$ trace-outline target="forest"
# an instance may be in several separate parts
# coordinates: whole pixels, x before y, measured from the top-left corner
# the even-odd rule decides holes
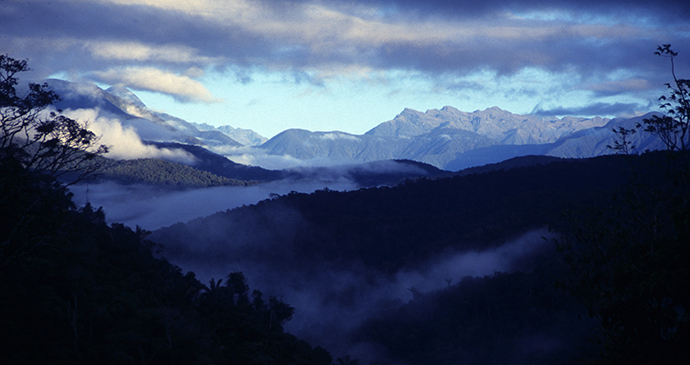
[[[525,158],[507,165],[427,178],[415,177],[398,184],[341,192],[325,189],[309,194],[293,193],[153,232],[106,223],[106,211],[88,205],[76,207],[67,187],[106,167],[101,157],[107,150],[87,128],[57,112],[39,114],[59,98],[44,85],[30,84],[28,95],[17,95],[15,75],[26,70],[26,61],[0,57],[0,255],[1,354],[5,363],[220,364],[388,364],[676,363],[690,355],[690,275],[685,267],[690,257],[690,160],[685,143],[688,121],[687,80],[679,80],[671,92],[677,106],[669,116],[649,121],[641,130],[667,138],[669,150],[630,154],[624,132],[609,156],[580,160]],[[409,300],[377,292],[376,302],[364,302],[364,287],[376,291],[406,272],[420,271],[439,258],[451,255],[496,250],[526,233],[548,230],[538,245],[511,262],[505,271],[449,278],[433,291],[408,286]],[[298,314],[311,311],[308,303],[294,306],[283,300],[290,290],[314,284],[319,295],[312,304],[340,310],[341,328],[331,328],[329,339],[301,331],[298,337],[286,330]],[[173,166],[169,173],[205,184],[227,184],[228,180]],[[167,163],[140,160],[128,167],[141,179],[149,165],[159,169]],[[321,280],[345,273],[359,277],[338,287]],[[223,271],[218,275],[192,271],[205,265]],[[359,318],[349,318],[362,304],[370,307]],[[252,282],[265,282],[267,287],[249,287]]]

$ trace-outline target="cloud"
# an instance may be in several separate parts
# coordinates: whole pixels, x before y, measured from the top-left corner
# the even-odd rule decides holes
[[[171,161],[187,164],[193,164],[195,160],[194,156],[183,150],[177,149],[158,148],[151,145],[144,144],[133,127],[123,127],[119,120],[115,119],[110,119],[99,115],[99,111],[94,109],[80,109],[76,110],[65,110],[62,114],[76,120],[87,121],[87,128],[100,137],[99,143],[109,147],[109,151],[105,156],[109,158],[118,159],[159,158]]]
[[[590,84],[583,87],[584,89],[593,91],[600,95],[606,96],[607,95],[614,95],[629,92],[633,92],[652,89],[652,86],[648,80],[637,78],[632,79],[607,81]]]
[[[572,91],[591,90],[589,97],[635,94],[638,98],[653,99],[668,79],[668,64],[652,54],[657,44],[670,43],[678,50],[690,49],[690,40],[687,36],[690,5],[686,1],[674,0],[667,2],[594,0],[464,2],[456,1],[360,0],[356,1],[328,0],[241,0],[235,1],[59,0],[49,2],[33,0],[4,0],[0,23],[0,48],[19,58],[28,58],[36,74],[45,76],[56,73],[92,76],[101,82],[126,84],[131,88],[169,94],[182,102],[207,103],[219,100],[201,83],[204,72],[214,71],[214,75],[228,75],[228,83],[249,82],[262,74],[282,73],[285,84],[304,81],[333,91],[341,81],[398,85],[405,83],[419,85],[441,85],[479,73],[491,75],[490,84],[502,86],[500,78],[519,75],[527,69],[539,69],[561,77],[557,96],[525,84],[514,97],[528,95],[536,100],[554,98]],[[463,98],[478,91],[472,82],[457,82],[432,91],[442,97]],[[677,57],[678,70],[690,69],[690,57]],[[628,74],[627,80],[612,81],[610,76],[623,70]],[[496,88],[483,86],[483,101]]]
[[[209,64],[215,61],[211,58],[197,55],[198,51],[188,46],[174,45],[165,45],[161,46],[153,45],[147,45],[136,41],[122,42],[108,42],[92,41],[87,43],[83,46],[92,53],[94,57],[107,60],[130,61],[159,61],[177,63],[188,63]]]
[[[344,160],[340,160],[327,157],[320,157],[299,159],[290,155],[279,155],[269,154],[263,149],[250,146],[239,147],[209,146],[208,148],[212,151],[223,156],[236,163],[252,166],[256,166],[271,170],[275,170],[317,167],[331,167],[340,166],[351,161]],[[357,137],[350,135],[351,139]]]
[[[91,73],[92,77],[99,81],[111,84],[123,84],[130,88],[134,89],[158,92],[171,95],[181,102],[217,102],[220,100],[215,98],[207,88],[201,83],[186,76],[182,76],[167,72],[151,67],[141,68],[130,67],[122,69],[114,69],[106,71],[98,71]]]
[[[627,116],[639,115],[641,110],[649,110],[649,105],[646,106],[634,103],[594,103],[581,107],[556,107],[548,109],[542,109],[541,105],[537,105],[533,111],[529,114],[548,116]]]
[[[74,194],[74,200],[77,205],[84,205],[87,201],[95,206],[104,208],[108,222],[122,223],[133,228],[137,226],[150,230],[154,230],[180,222],[187,222],[193,219],[206,216],[245,205],[255,204],[260,201],[270,198],[272,194],[284,195],[293,191],[307,193],[326,187],[332,190],[343,191],[357,189],[356,184],[346,181],[311,180],[313,181],[282,181],[246,187],[217,187],[179,191],[161,190],[155,187],[138,185],[123,186],[112,182],[73,186],[69,188]]]
[[[132,0],[87,2],[72,0],[47,4],[30,1],[26,4],[8,1],[16,16],[2,30],[5,34],[15,25],[14,34],[58,40],[81,40],[83,49],[95,58],[115,62],[173,63],[188,66],[208,66],[257,65],[271,69],[302,70],[314,71],[353,67],[375,70],[396,68],[419,69],[432,73],[453,71],[464,72],[484,67],[513,72],[527,66],[540,66],[559,70],[565,63],[603,69],[632,63],[631,55],[639,46],[623,51],[625,44],[616,44],[616,54],[606,49],[609,43],[621,40],[635,43],[644,42],[646,49],[653,48],[649,37],[662,37],[674,33],[667,21],[632,21],[621,15],[612,21],[600,14],[609,6],[638,20],[652,16],[666,16],[664,9],[674,9],[673,14],[686,12],[688,4],[649,5],[637,0],[631,4],[614,1],[590,2],[561,1],[556,3],[499,1],[486,4],[460,2],[364,1],[355,2],[327,1],[322,2],[290,1],[289,6],[276,1],[201,1],[197,2]],[[51,24],[50,33],[28,28],[27,23]],[[552,17],[537,17],[534,12],[544,10]],[[32,21],[19,23],[19,17]],[[63,20],[58,23],[48,21],[56,18]],[[597,53],[604,53],[607,57],[597,57]]]

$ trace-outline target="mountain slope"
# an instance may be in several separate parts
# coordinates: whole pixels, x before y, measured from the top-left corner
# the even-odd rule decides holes
[[[176,188],[203,188],[215,186],[246,186],[252,183],[247,181],[232,179],[188,166],[159,159],[141,159],[117,161],[118,160],[103,159],[102,168],[93,180],[101,180],[114,181],[126,184],[149,184],[159,187]]]
[[[431,255],[452,247],[459,250],[486,249],[524,231],[542,226],[552,216],[568,205],[587,198],[600,191],[613,189],[628,180],[631,156],[611,155],[588,160],[568,160],[558,159],[528,166],[448,178],[415,180],[392,188],[375,188],[346,192],[318,191],[312,194],[291,194],[272,201],[264,201],[254,206],[241,208],[157,231],[154,237],[161,237],[173,251],[188,249],[189,240],[202,242],[186,260],[197,254],[204,255],[203,250],[221,250],[244,246],[244,239],[253,242],[254,249],[260,250],[277,245],[291,248],[293,260],[357,260],[379,270],[396,270],[425,261]],[[273,226],[269,223],[286,211],[291,212],[292,219]],[[228,228],[224,233],[215,232],[212,227],[220,224]]]
[[[149,109],[136,95],[121,85],[117,85],[105,90],[100,88],[93,84],[83,83],[75,83],[54,79],[45,80],[51,89],[57,93],[61,98],[60,102],[55,103],[55,107],[64,110],[93,110],[98,116],[116,120],[124,126],[132,127],[142,140],[161,141],[172,141],[196,145],[238,147],[242,145],[220,131],[201,131],[191,124],[179,118]]]
[[[266,137],[264,137],[250,129],[236,128],[229,125],[225,125],[217,127],[204,123],[191,123],[198,129],[201,131],[219,131],[230,137],[234,140],[246,146],[257,146],[262,144],[268,140]]]

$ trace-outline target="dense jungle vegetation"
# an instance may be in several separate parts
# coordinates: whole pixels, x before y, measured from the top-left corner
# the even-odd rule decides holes
[[[583,160],[560,160],[509,169],[432,179],[414,179],[393,187],[376,187],[348,192],[322,190],[309,194],[294,193],[154,232],[106,223],[104,212],[91,206],[75,207],[62,176],[80,180],[93,174],[106,147],[98,145],[98,138],[78,123],[58,113],[39,114],[58,98],[43,85],[31,84],[27,95],[16,95],[16,74],[26,70],[26,62],[0,55],[0,307],[1,319],[0,350],[3,363],[222,364],[333,364],[331,353],[286,333],[284,326],[298,310],[274,296],[251,290],[243,273],[235,271],[206,284],[171,263],[177,260],[228,260],[221,249],[240,239],[253,243],[227,255],[243,254],[240,259],[274,268],[282,276],[297,272],[318,277],[317,268],[363,267],[372,280],[415,268],[449,252],[492,249],[528,230],[548,226],[558,234],[549,250],[535,252],[518,270],[450,280],[445,288],[426,293],[409,287],[414,297],[407,302],[389,302],[341,341],[376,345],[381,362],[418,364],[495,363],[681,363],[690,356],[690,270],[690,157],[687,150],[690,105],[687,97],[690,81],[674,78],[665,107],[669,114],[645,122],[638,131],[657,134],[666,143],[668,150],[633,155],[625,137],[629,131],[614,131],[621,139],[611,149],[622,154]],[[658,54],[674,56],[669,46],[661,46]],[[328,300],[352,300],[347,292]],[[345,356],[335,363],[358,363]]]

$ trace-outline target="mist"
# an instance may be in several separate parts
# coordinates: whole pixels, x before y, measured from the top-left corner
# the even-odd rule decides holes
[[[162,255],[185,270],[193,271],[202,282],[226,277],[229,273],[239,271],[244,273],[250,287],[282,299],[296,309],[292,320],[285,325],[285,330],[314,345],[325,347],[337,358],[348,354],[364,363],[376,360],[389,361],[386,354],[374,344],[360,342],[352,337],[366,320],[386,312],[396,310],[413,298],[413,291],[428,292],[444,288],[468,276],[487,276],[499,271],[530,270],[530,261],[550,246],[545,238],[550,235],[546,229],[530,231],[493,249],[478,251],[449,251],[431,258],[415,268],[402,270],[392,275],[383,273],[358,261],[342,262],[315,262],[305,265],[294,260],[289,248],[273,242],[278,241],[289,242],[291,238],[305,223],[296,211],[275,207],[265,227],[240,228],[238,223],[211,220],[204,227],[216,227],[219,236],[233,231],[233,237],[221,244],[204,239],[184,247],[167,247]],[[266,228],[275,227],[286,240],[273,240]]]
[[[112,182],[105,182],[93,184],[80,184],[69,187],[74,196],[73,200],[78,207],[88,203],[95,207],[104,207],[107,223],[122,223],[132,228],[138,226],[147,230],[154,230],[180,222],[184,223],[196,218],[208,216],[214,213],[246,205],[250,205],[277,195],[282,195],[292,192],[310,193],[323,188],[339,191],[358,189],[357,184],[345,179],[337,180],[285,180],[260,184],[252,186],[235,186],[182,190],[173,190],[140,184],[124,185]]]
[[[155,232],[149,237],[163,246],[162,256],[185,271],[193,271],[201,282],[208,283],[212,278],[218,280],[233,272],[243,272],[250,288],[281,299],[296,309],[293,319],[285,324],[285,330],[315,346],[323,346],[336,358],[349,355],[365,364],[375,360],[390,361],[385,352],[376,345],[359,341],[353,336],[365,321],[387,312],[397,310],[413,298],[413,292],[432,292],[460,282],[463,277],[491,275],[496,272],[507,272],[530,269],[530,261],[547,247],[548,230],[542,229],[529,231],[494,248],[480,251],[460,250],[442,252],[415,266],[392,273],[384,273],[357,260],[341,261],[299,261],[289,243],[310,224],[298,211],[282,203],[282,198],[270,203],[270,212],[253,218],[251,210],[243,210],[241,221],[228,220],[218,213],[296,192],[308,194],[326,188],[339,191],[355,190],[361,187],[347,178],[354,167],[343,166],[324,169],[313,169],[306,180],[283,180],[244,187],[221,187],[181,190],[173,190],[143,185],[123,185],[111,182],[70,186],[74,202],[79,206],[89,203],[96,207],[103,207],[108,223],[122,223],[133,228],[137,226],[152,231],[205,216],[203,224],[191,229],[196,240],[171,242]],[[376,171],[416,168],[389,161],[378,164],[356,167]]]
[[[274,290],[288,290],[283,293],[285,301],[296,308],[294,319],[286,324],[286,330],[316,345],[320,345],[332,351],[335,357],[350,354],[366,363],[376,360],[389,360],[376,345],[352,340],[352,334],[369,318],[398,308],[413,298],[413,290],[426,293],[447,287],[467,276],[484,276],[499,272],[510,272],[520,269],[530,269],[524,264],[550,246],[545,239],[549,234],[546,228],[529,232],[492,250],[448,253],[431,259],[416,270],[399,271],[393,278],[374,273],[362,265],[355,264],[345,270],[334,270],[324,266],[315,277],[301,277],[299,285],[291,285],[295,281],[285,282]],[[262,287],[266,273],[254,273],[257,287]]]

